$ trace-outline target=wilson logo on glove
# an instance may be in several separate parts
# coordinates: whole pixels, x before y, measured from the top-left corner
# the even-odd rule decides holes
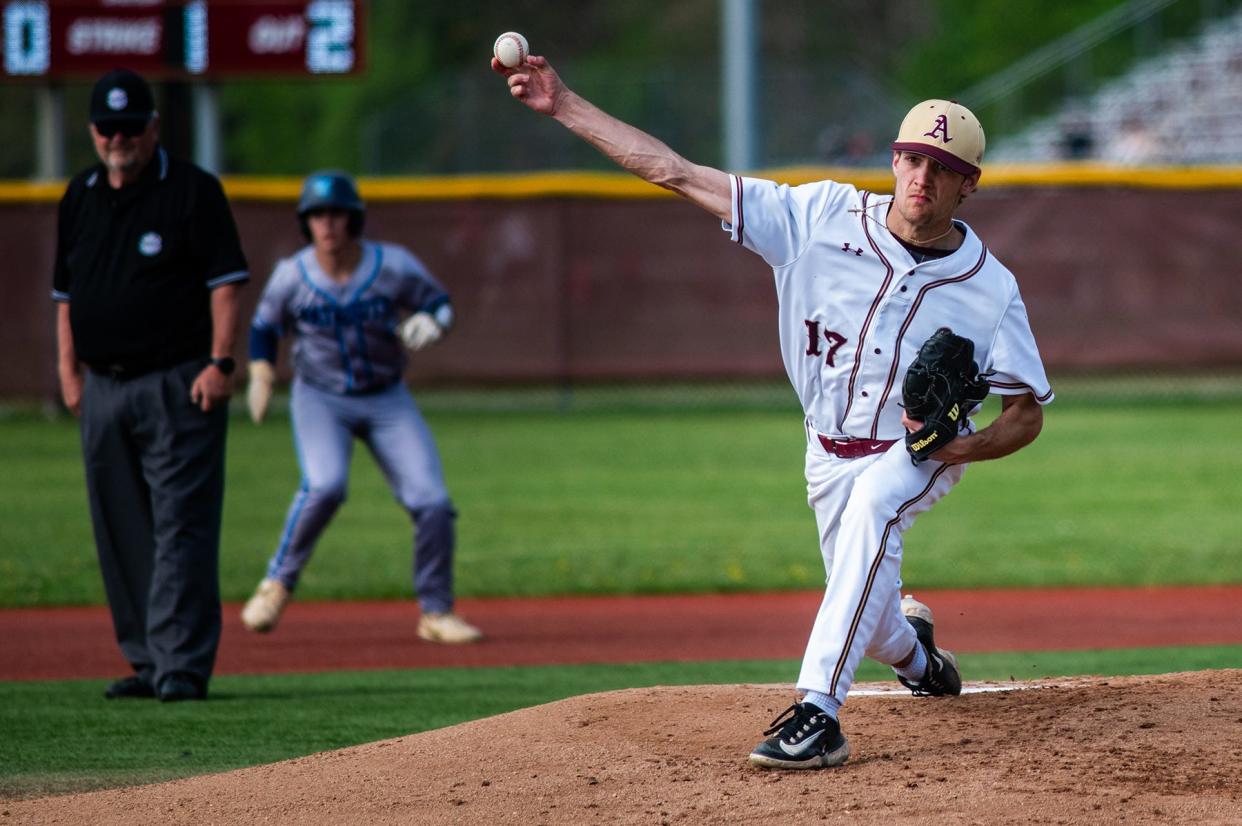
[[[916,465],[928,459],[932,453],[955,439],[967,422],[962,410],[968,413],[987,397],[990,385],[980,373],[974,358],[974,344],[970,339],[954,334],[950,328],[942,326],[922,346],[903,379],[902,395],[907,418],[923,423],[921,428],[905,436],[906,449]]]

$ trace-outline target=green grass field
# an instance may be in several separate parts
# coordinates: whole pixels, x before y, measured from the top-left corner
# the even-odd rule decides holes
[[[812,516],[804,501],[801,419],[794,410],[436,412],[429,414],[460,516],[457,584],[461,596],[679,592],[814,588],[822,581]],[[1132,406],[1055,404],[1048,409],[1044,433],[1033,445],[1012,457],[972,467],[959,487],[909,532],[904,577],[916,587],[1202,584],[1242,581],[1242,551],[1234,508],[1242,461],[1242,445],[1222,437],[1242,418],[1242,400]],[[0,606],[103,603],[85,500],[75,421],[10,415],[0,421]],[[305,599],[410,597],[411,528],[364,448],[357,449],[349,499],[324,537],[298,593]],[[298,479],[288,419],[280,416],[258,428],[239,415],[230,430],[222,567],[224,598],[243,600],[261,577]]]
[[[459,511],[458,593],[462,596],[721,591],[817,587],[823,577],[801,475],[803,436],[799,412],[764,395],[755,403],[679,408],[675,392],[651,405],[625,405],[625,395],[576,399],[568,411],[555,392],[536,405],[427,404]],[[1048,409],[1044,435],[1027,451],[972,468],[957,490],[913,528],[906,544],[904,579],[912,587],[1209,584],[1242,582],[1242,552],[1235,511],[1242,447],[1225,437],[1242,417],[1239,396],[1142,398],[1099,403],[1061,400]],[[639,685],[790,681],[797,669],[793,662],[769,661],[218,677],[209,703],[174,705],[100,700],[105,681],[0,682],[0,798],[124,785],[236,768],[416,732],[578,694]],[[86,507],[75,421],[11,413],[0,418],[0,607],[103,603]],[[357,451],[349,499],[324,538],[298,594],[307,599],[410,598],[410,528],[364,449]],[[221,576],[226,600],[242,600],[261,576],[298,477],[288,419],[280,416],[258,428],[238,415],[231,428]],[[966,656],[962,663],[968,679],[1029,679],[1047,675],[1148,673],[1242,666],[1242,646]],[[887,672],[868,662],[858,679],[887,679]]]

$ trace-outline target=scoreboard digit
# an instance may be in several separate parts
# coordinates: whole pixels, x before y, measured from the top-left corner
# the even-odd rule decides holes
[[[50,66],[50,29],[49,10],[46,2],[11,2],[6,4],[3,15],[4,70],[6,74],[17,76],[36,76],[48,74]]]
[[[347,73],[352,70],[355,61],[353,46],[355,33],[353,4],[347,0],[313,0],[308,6],[306,14],[311,26],[308,36],[306,52],[306,68],[313,73]]]
[[[122,3],[106,0],[0,0],[2,15],[3,76],[15,80],[97,75],[121,64],[153,77],[214,77],[236,75],[345,75],[362,71],[365,0],[210,0],[128,0]]]

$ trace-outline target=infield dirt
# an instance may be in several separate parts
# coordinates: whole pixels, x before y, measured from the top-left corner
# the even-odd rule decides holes
[[[397,668],[508,666],[584,663],[745,659],[800,659],[823,591],[792,592],[459,600],[458,609],[488,635],[484,645],[440,646],[420,643],[414,634],[419,613],[415,601],[334,603],[294,601],[274,634],[254,634],[242,629],[238,604],[226,606],[217,675]],[[1242,644],[1242,585],[1202,587],[988,590],[919,590],[917,595],[935,610],[937,638],[957,653]],[[0,660],[0,680],[115,678],[129,670],[115,643],[108,609],[95,606],[74,608],[35,608],[0,611],[0,638],[6,646]]]
[[[1166,823],[1235,824],[1242,822],[1242,691],[1242,670],[1222,670],[1150,677],[1086,678],[1006,685],[1010,690],[932,699],[893,693],[852,698],[841,715],[854,754],[842,768],[807,772],[774,772],[750,768],[745,759],[766,725],[793,700],[788,687],[757,686],[653,687],[583,696],[438,730],[259,767],[135,788],[3,803],[2,823],[329,824],[586,824],[882,823],[1033,824]]]

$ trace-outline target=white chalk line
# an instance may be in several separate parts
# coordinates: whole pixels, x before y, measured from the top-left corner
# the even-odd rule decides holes
[[[963,684],[962,694],[991,693],[1035,689],[1047,686],[1037,683],[1012,683],[972,682]],[[908,689],[899,684],[865,683],[852,687],[848,693],[849,697],[862,696],[913,696]]]

